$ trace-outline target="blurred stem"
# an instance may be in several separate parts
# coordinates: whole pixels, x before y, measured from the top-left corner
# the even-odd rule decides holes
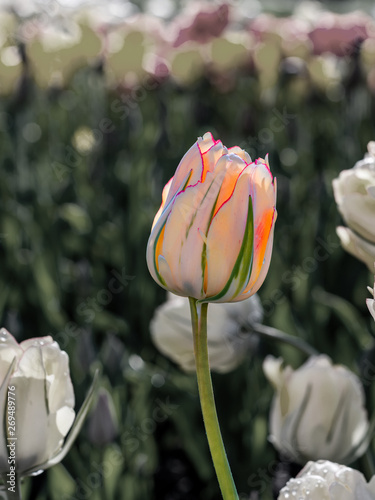
[[[260,324],[258,324],[253,327],[253,332],[262,336],[286,343],[298,349],[305,354],[309,356],[315,355],[319,355],[319,352],[302,339],[285,333],[275,328],[267,326]]]
[[[368,448],[363,456],[362,461],[363,459],[363,467],[365,474],[366,477],[369,481],[375,474],[375,468],[372,454],[370,449]]]
[[[109,500],[109,498],[108,493],[106,488],[106,484],[104,480],[105,475],[102,472],[101,476],[102,488],[102,500]],[[102,469],[103,471],[103,465],[105,462],[105,447],[101,447],[100,450],[100,461]]]
[[[208,303],[198,304],[195,298],[189,298],[192,322],[197,376],[199,393],[201,406],[205,428],[213,462],[223,498],[225,500],[238,500],[238,496],[227,458],[222,438],[217,416],[209,366],[207,340],[207,315]]]
[[[20,477],[16,474],[15,476],[11,476],[6,474],[3,474],[3,478],[5,489],[5,496],[6,500],[21,500],[21,494]]]

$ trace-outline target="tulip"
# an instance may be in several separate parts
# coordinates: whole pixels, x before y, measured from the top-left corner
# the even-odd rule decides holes
[[[282,360],[268,356],[264,362],[264,370],[267,377],[277,390],[273,400],[270,418],[270,440],[278,450],[296,462],[303,464],[310,460],[324,459],[337,461],[341,463],[349,463],[363,454],[368,444],[368,434],[369,424],[364,404],[365,399],[363,389],[357,376],[344,366],[334,365],[326,355],[311,356],[305,364],[295,371],[291,367],[281,368]]]
[[[0,435],[0,473],[3,477],[9,473],[11,464],[15,466],[17,478],[38,472],[58,463],[67,453],[82,424],[92,397],[92,390],[81,409],[79,417],[75,418],[73,388],[69,373],[69,361],[68,356],[51,337],[34,338],[18,343],[8,331],[3,328],[0,331],[0,373],[2,401],[1,411],[3,420]],[[15,443],[14,455],[10,454],[7,445]],[[69,439],[63,442],[70,429]],[[14,462],[8,461],[14,458]]]
[[[258,343],[258,337],[251,334],[252,328],[263,320],[263,310],[258,296],[255,295],[244,301],[225,304],[213,304],[208,311],[208,347],[210,366],[211,370],[221,373],[226,373],[231,371],[241,364],[247,354],[255,349]],[[193,337],[191,333],[189,301],[185,298],[169,294],[168,300],[156,310],[150,325],[152,339],[157,348],[164,354],[175,362],[186,372],[193,372],[195,368],[195,362],[193,342]],[[241,326],[248,331],[241,333]]]
[[[355,164],[354,168],[342,171],[337,179],[333,179],[333,189],[336,202],[339,210],[344,220],[349,227],[338,227],[337,232],[343,247],[349,252],[367,264],[368,268],[372,271],[374,270],[375,252],[375,142],[368,143],[368,152],[363,159]]]
[[[317,462],[308,462],[295,479],[289,480],[287,484],[280,492],[277,500],[289,500],[293,498],[301,500],[372,500],[375,496],[375,478],[374,476],[368,484],[361,472],[354,469],[327,461],[321,460]]]
[[[161,206],[154,220],[147,248],[147,264],[153,278],[162,287],[178,295],[192,297],[202,302],[227,302],[244,300],[255,293],[264,281],[270,264],[275,218],[276,187],[269,169],[267,158],[252,162],[248,154],[237,146],[228,149],[219,141],[215,141],[210,133],[206,133],[203,138],[199,138],[182,159],[173,178],[164,187]]]

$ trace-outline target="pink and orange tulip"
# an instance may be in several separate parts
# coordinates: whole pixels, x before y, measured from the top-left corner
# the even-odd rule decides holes
[[[147,262],[151,275],[160,286],[178,295],[192,297],[202,302],[228,302],[244,300],[256,292],[266,277],[271,257],[275,219],[276,186],[266,160],[260,158],[253,162],[248,154],[237,146],[228,149],[219,141],[214,140],[211,133],[207,133],[188,150],[182,159],[173,178],[164,187],[161,206],[155,217],[147,247]]]

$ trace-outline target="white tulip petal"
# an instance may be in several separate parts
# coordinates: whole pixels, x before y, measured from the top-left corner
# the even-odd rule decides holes
[[[351,229],[370,242],[375,243],[375,199],[367,195],[363,195],[359,193],[355,193],[344,196],[340,210],[345,221]]]
[[[283,363],[283,358],[277,358],[277,359],[270,355],[268,355],[263,362],[263,371],[266,377],[272,384],[275,388],[280,388],[283,383],[284,378],[283,375],[283,371],[282,367]]]
[[[368,242],[356,234],[350,229],[342,226],[340,226],[335,229],[343,247],[346,251],[365,263],[370,271],[374,272],[375,252],[375,245]]]
[[[16,401],[16,434],[17,438],[16,447],[17,466],[20,473],[21,473],[36,463],[40,463],[46,460],[59,444],[62,437],[59,433],[52,448],[48,446],[50,440],[51,424],[46,403],[45,382],[43,379],[30,377],[13,377],[11,382],[15,385]]]
[[[57,428],[61,435],[65,437],[70,429],[74,421],[75,417],[75,412],[70,406],[65,406],[57,410],[56,415],[56,424]]]

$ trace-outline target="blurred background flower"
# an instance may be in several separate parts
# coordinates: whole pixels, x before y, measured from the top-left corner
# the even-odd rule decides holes
[[[247,300],[236,303],[212,304],[208,310],[208,347],[210,366],[212,370],[221,373],[226,373],[232,371],[243,361],[245,357],[251,355],[258,345],[258,338],[252,331],[256,324],[261,323],[263,318],[263,310],[258,296],[254,295]],[[187,298],[181,297],[168,293],[168,300],[156,310],[150,325],[150,330],[153,342],[160,351],[175,362],[184,370],[190,372],[195,371],[195,361],[189,302]]]
[[[366,263],[371,272],[374,270],[375,255],[375,142],[368,143],[368,151],[363,160],[357,162],[351,170],[345,170],[341,172],[338,178],[333,180],[333,188],[336,202],[339,210],[349,227],[338,226],[337,232],[343,246],[347,251]]]
[[[334,365],[326,355],[310,357],[307,362],[295,371],[290,367],[282,368],[282,359],[267,357],[264,362],[264,372],[276,391],[272,405],[270,417],[270,440],[275,447],[286,456],[303,465],[310,460],[328,459],[343,463],[351,463],[365,452],[369,441],[369,423],[365,406],[364,392],[358,377],[343,366]]]
[[[88,421],[88,433],[90,441],[97,446],[103,446],[113,441],[118,436],[118,425],[116,412],[111,394],[105,388],[100,388],[98,392],[96,403],[93,408]]]

